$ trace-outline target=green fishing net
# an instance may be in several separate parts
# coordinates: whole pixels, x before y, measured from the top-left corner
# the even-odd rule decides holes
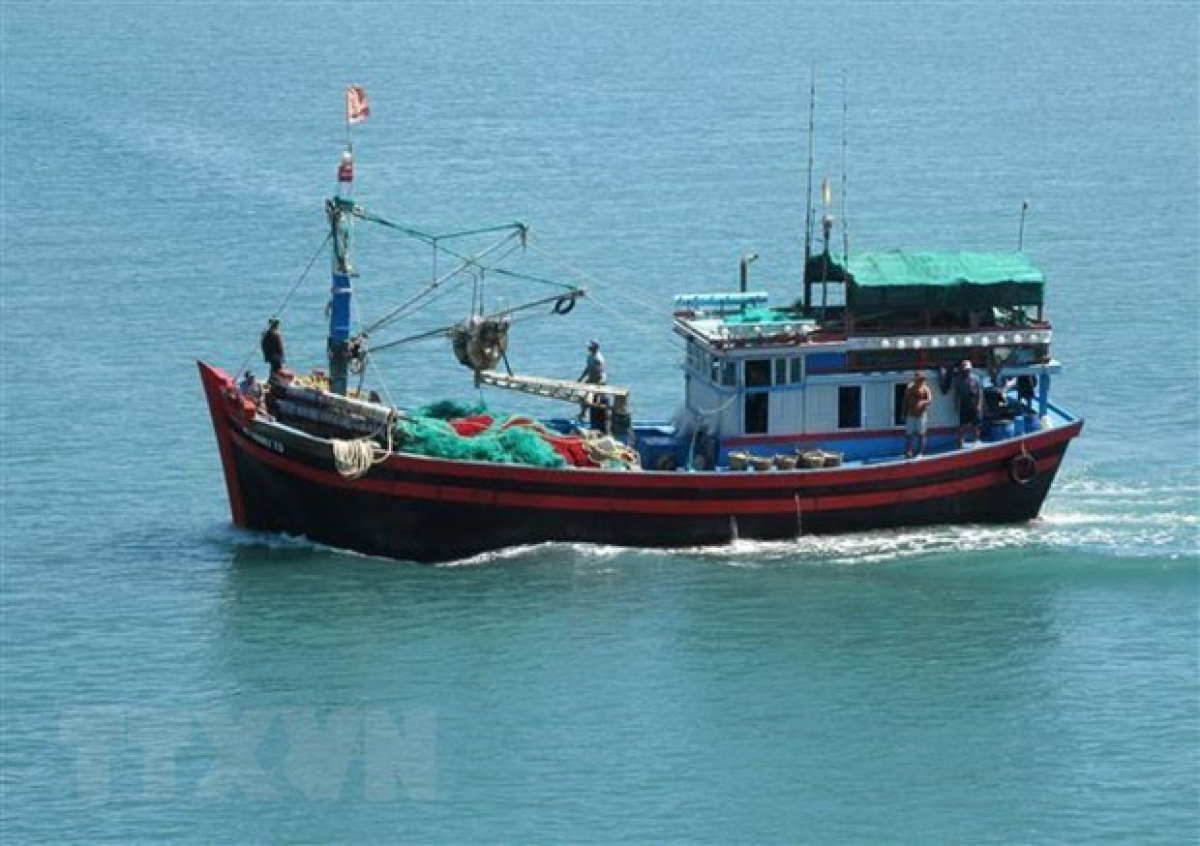
[[[566,461],[534,427],[520,425],[504,427],[514,418],[494,421],[486,430],[471,436],[460,435],[447,421],[479,413],[480,407],[467,408],[459,407],[450,412],[453,403],[445,402],[422,408],[421,413],[434,408],[435,414],[419,414],[407,416],[396,424],[396,435],[402,452],[440,458],[526,465],[547,468],[566,467]],[[436,416],[446,412],[447,418]],[[462,414],[463,409],[472,413]]]

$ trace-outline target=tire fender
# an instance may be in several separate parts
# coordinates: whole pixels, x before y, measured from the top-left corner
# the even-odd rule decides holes
[[[1018,485],[1028,485],[1038,477],[1038,469],[1036,460],[1033,455],[1023,450],[1021,453],[1012,457],[1008,462],[1008,473],[1011,480]]]

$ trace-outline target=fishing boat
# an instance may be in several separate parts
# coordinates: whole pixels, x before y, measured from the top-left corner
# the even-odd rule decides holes
[[[631,392],[593,371],[577,380],[518,373],[508,366],[510,341],[523,314],[553,314],[564,319],[589,296],[586,287],[568,282],[522,304],[488,308],[481,280],[558,284],[507,269],[502,260],[527,251],[535,236],[523,223],[466,230],[498,238],[492,246],[464,253],[453,246],[461,232],[436,234],[379,216],[354,198],[354,148],[348,143],[337,168],[337,189],[325,205],[331,273],[324,366],[299,374],[276,358],[266,379],[197,362],[218,445],[233,523],[245,529],[293,535],[361,553],[422,562],[446,562],[518,545],[554,542],[677,548],[939,524],[1014,524],[1037,518],[1069,445],[1084,422],[1052,401],[1051,387],[1062,366],[1051,354],[1053,327],[1045,311],[1045,276],[1022,252],[851,252],[831,248],[832,215],[823,216],[821,244],[814,243],[810,220],[801,285],[788,302],[774,305],[766,292],[749,290],[746,254],[737,289],[681,294],[662,313],[684,351],[679,412],[671,421],[638,421]],[[474,300],[460,320],[411,337],[441,337],[464,368],[463,391],[516,391],[565,403],[562,415],[538,418],[500,414],[464,403],[400,404],[368,380],[387,346],[380,332],[411,315],[421,301],[466,278]],[[370,223],[432,252],[432,273],[402,307],[365,323],[354,299],[359,276],[350,249],[352,230]],[[927,408],[910,435],[907,397],[919,371],[927,378]]]

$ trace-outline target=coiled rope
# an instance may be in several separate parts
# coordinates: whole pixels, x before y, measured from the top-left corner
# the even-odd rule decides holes
[[[393,453],[392,427],[390,416],[385,428],[387,435],[387,443],[385,449],[378,459],[375,458],[376,441],[370,436],[350,440],[330,439],[335,467],[338,473],[345,478],[356,479],[365,475],[371,467],[386,460]]]
[[[584,448],[589,458],[598,466],[609,466],[618,465],[627,470],[635,471],[641,469],[640,457],[636,451],[611,437],[590,432],[585,432],[583,443]]]
[[[333,456],[336,469],[341,476],[352,479],[360,478],[367,473],[373,464],[374,458],[374,441],[368,437],[363,439],[347,440],[331,439]]]

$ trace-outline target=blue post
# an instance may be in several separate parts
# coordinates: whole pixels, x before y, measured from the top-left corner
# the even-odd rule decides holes
[[[348,149],[343,154],[338,171],[338,195],[327,203],[327,213],[330,223],[333,248],[329,318],[328,353],[330,372],[330,390],[335,394],[346,395],[348,386],[348,367],[350,358],[352,281],[355,272],[350,262],[350,215],[354,206],[350,196],[353,185],[353,153]]]
[[[1045,417],[1048,412],[1048,400],[1050,388],[1050,376],[1048,372],[1043,372],[1039,380],[1038,407],[1038,413],[1039,417]]]

